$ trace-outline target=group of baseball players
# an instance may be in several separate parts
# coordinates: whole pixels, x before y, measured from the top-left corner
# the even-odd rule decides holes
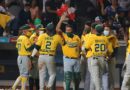
[[[46,86],[46,90],[55,90],[51,87],[54,85],[56,77],[56,64],[55,59],[56,51],[58,45],[62,46],[63,55],[64,83],[64,89],[66,90],[70,90],[71,85],[72,83],[73,89],[74,90],[79,90],[79,85],[82,78],[84,82],[84,90],[114,90],[114,85],[115,66],[116,62],[115,55],[119,46],[119,44],[117,38],[108,25],[103,25],[102,22],[93,22],[93,23],[89,21],[86,22],[84,28],[81,38],[73,33],[73,27],[69,24],[67,24],[65,28],[65,32],[61,31],[61,26],[64,21],[66,21],[66,15],[62,15],[60,19],[55,29],[53,23],[48,23],[45,29],[38,18],[36,19],[34,24],[36,28],[32,28],[30,25],[26,24],[19,29],[23,32],[22,33],[18,38],[17,40],[16,47],[18,51],[18,56],[17,61],[20,74],[20,75],[16,80],[13,86],[12,85],[12,90],[16,90],[17,87],[20,82],[21,84],[21,90],[26,90],[26,84],[29,78],[29,82],[32,83],[37,82],[40,84],[36,85],[36,90],[45,90],[45,86]],[[130,65],[130,61],[126,60],[124,67],[126,67],[126,70],[122,86],[122,90],[130,90],[130,86],[129,82],[130,78]],[[48,83],[45,85],[46,74],[48,70],[49,78]],[[130,46],[128,44],[127,55],[126,59],[130,59],[129,52],[129,48]],[[30,78],[28,77],[33,76],[32,73],[36,77],[40,78],[39,79],[35,78],[35,81]],[[30,90],[34,90],[30,86]],[[56,30],[56,33],[53,33],[54,30]]]

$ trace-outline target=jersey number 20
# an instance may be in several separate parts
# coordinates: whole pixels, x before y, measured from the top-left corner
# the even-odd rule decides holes
[[[101,52],[105,51],[105,44],[95,44],[95,51],[97,52],[101,51]]]

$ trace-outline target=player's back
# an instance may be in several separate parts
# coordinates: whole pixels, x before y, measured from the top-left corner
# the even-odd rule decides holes
[[[94,37],[91,37],[91,41],[92,43],[91,47],[93,55],[94,56],[106,56],[108,48],[108,39],[104,36],[100,35],[102,36],[95,35]]]
[[[40,46],[41,48],[40,47],[40,52],[38,53],[43,54],[50,54],[55,55],[56,49],[58,45],[58,44],[62,44],[62,40],[60,36],[56,34],[52,36],[50,36],[46,33],[41,35],[40,35],[36,44]]]

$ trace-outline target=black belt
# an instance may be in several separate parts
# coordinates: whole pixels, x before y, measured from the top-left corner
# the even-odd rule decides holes
[[[103,56],[95,56],[97,57],[93,57],[93,59],[99,59],[97,58],[102,57],[106,58]]]
[[[79,58],[73,57],[64,56],[66,57],[64,58],[73,59],[77,59]]]
[[[53,54],[39,54],[42,55],[54,56]]]

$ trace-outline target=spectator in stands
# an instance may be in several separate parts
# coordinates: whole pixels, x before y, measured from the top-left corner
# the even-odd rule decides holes
[[[102,15],[106,15],[109,19],[113,18],[111,19],[115,18],[116,14],[118,13],[119,9],[123,8],[118,5],[118,0],[111,0],[111,5],[107,6],[104,10],[104,4],[102,2],[101,7],[101,9]]]
[[[19,22],[19,27],[20,27],[30,22],[31,17],[30,14],[30,3],[26,2],[24,5],[24,8],[20,11],[18,19],[19,18],[20,19]]]
[[[0,13],[6,13],[5,4],[4,0],[0,0]]]
[[[60,8],[63,2],[63,0],[47,0],[45,4],[46,16],[46,23],[53,22],[55,26],[57,24],[58,20],[58,18],[56,12],[57,9]]]
[[[18,30],[19,26],[19,21],[20,19],[18,17],[21,10],[21,7],[17,0],[15,1],[16,0],[11,0],[10,2],[9,0],[8,7],[8,12],[15,17],[10,23],[10,31],[12,35],[17,36],[18,34],[18,32],[19,28]]]
[[[31,5],[30,11],[31,13],[31,19],[34,20],[37,18],[40,18],[40,11],[37,0],[32,0]]]
[[[118,0],[119,5],[123,8],[126,9],[127,9],[130,4],[130,0]]]

